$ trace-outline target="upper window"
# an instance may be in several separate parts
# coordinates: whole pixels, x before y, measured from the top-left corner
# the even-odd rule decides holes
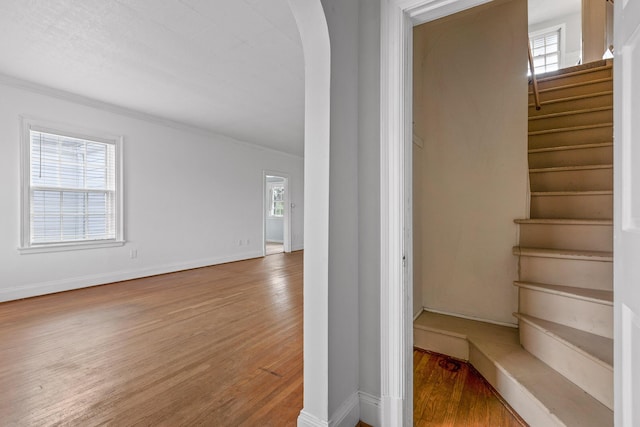
[[[120,178],[120,138],[113,139],[81,135],[62,130],[39,126],[34,123],[25,123],[23,145],[23,203],[22,250],[56,250],[122,244],[122,228]]]
[[[269,217],[283,217],[284,215],[285,201],[284,197],[285,189],[283,183],[270,183],[269,188]]]
[[[560,67],[561,45],[560,40],[561,34],[561,30],[559,27],[558,29],[536,35],[530,37],[531,48],[532,50],[535,74],[538,74],[558,70]]]

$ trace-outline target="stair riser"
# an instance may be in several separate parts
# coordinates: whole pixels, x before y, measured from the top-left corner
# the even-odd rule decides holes
[[[528,157],[529,161],[529,167],[533,168],[558,167],[563,166],[581,166],[601,164],[613,164],[613,151],[611,146],[605,146],[607,147],[587,148],[568,150],[534,153],[530,153]]]
[[[611,142],[613,135],[613,126],[604,126],[587,129],[583,129],[560,132],[553,132],[535,135],[529,135],[528,140],[528,148],[531,149],[588,144]]]
[[[606,169],[593,169],[564,171],[534,172],[530,173],[530,179],[531,191],[535,192],[542,191],[585,191],[608,190],[613,190],[613,171],[611,167]]]
[[[567,196],[540,196],[532,195],[531,200],[531,218],[548,219],[558,218],[571,219],[612,219],[613,215],[613,204],[612,195],[589,195]]]
[[[593,108],[612,106],[613,104],[613,94],[605,94],[603,95],[599,95],[576,99],[556,102],[543,105],[540,110],[536,110],[533,104],[529,106],[529,117],[534,117],[547,114]]]
[[[609,251],[613,251],[613,233],[611,225],[576,225],[554,224],[520,224],[520,246],[531,248],[563,249],[568,250]]]
[[[608,262],[565,259],[520,256],[520,281],[571,286],[593,289],[598,289],[611,291],[613,288],[613,262]]]
[[[613,410],[613,371],[596,362],[526,323],[520,321],[520,340],[524,348],[581,388],[609,408]]]
[[[608,338],[613,338],[613,306],[568,297],[556,294],[524,288],[519,288],[519,312],[564,325]]]
[[[570,87],[561,87],[556,89],[544,91],[541,88],[540,97],[541,102],[566,98],[575,96],[584,95],[612,90],[613,86],[611,79],[606,81],[601,81]],[[530,104],[534,102],[534,98],[532,93],[529,93],[528,103]]]
[[[528,131],[536,131],[554,129],[566,127],[590,125],[600,123],[613,123],[613,112],[611,108],[606,110],[594,111],[551,117],[529,120],[528,125]]]
[[[570,75],[558,76],[548,79],[547,79],[542,76],[538,76],[538,86],[540,90],[566,85],[587,82],[612,77],[612,68],[601,68],[588,72]]]

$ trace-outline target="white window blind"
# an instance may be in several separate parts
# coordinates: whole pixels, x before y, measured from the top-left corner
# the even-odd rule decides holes
[[[62,132],[41,129],[29,125],[24,160],[26,169],[23,192],[23,249],[116,242],[122,241],[120,209],[118,142],[80,137]]]
[[[560,66],[560,41],[561,33],[559,27],[558,29],[535,36],[530,39],[533,57],[535,74],[558,70]]]

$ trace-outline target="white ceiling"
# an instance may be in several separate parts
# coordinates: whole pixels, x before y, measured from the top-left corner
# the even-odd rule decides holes
[[[581,12],[581,4],[582,0],[528,0],[528,21],[529,25],[533,25],[539,23],[558,17]]]
[[[299,155],[303,153],[304,73],[302,48],[297,28],[286,0],[1,0],[0,5],[0,73],[233,137],[237,139]]]

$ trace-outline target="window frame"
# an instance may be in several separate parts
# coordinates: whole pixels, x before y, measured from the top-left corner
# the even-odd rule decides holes
[[[84,129],[77,126],[51,122],[34,118],[22,116],[21,120],[20,153],[21,157],[20,161],[21,175],[20,183],[21,205],[20,238],[19,252],[23,254],[102,248],[124,246],[124,229],[123,154],[122,152],[123,136],[89,129]],[[115,192],[114,199],[115,238],[111,239],[89,240],[84,240],[68,242],[31,243],[31,203],[31,131],[42,132],[113,145],[115,149],[114,159],[115,163]]]
[[[558,66],[557,71],[565,68],[563,63],[565,55],[565,43],[566,23],[560,23],[552,26],[534,31],[528,33],[529,41],[533,54],[533,43],[534,39],[550,33],[557,32],[559,40],[558,47]],[[536,75],[543,74],[548,72],[552,72],[552,70],[546,71],[540,73],[536,72]],[[535,55],[533,58],[535,59]],[[545,66],[546,69],[546,63]]]
[[[274,219],[279,219],[284,218],[285,214],[286,202],[286,187],[283,181],[276,181],[272,182],[268,182],[268,187],[267,204],[268,202],[267,217]],[[283,201],[282,199],[283,206],[282,211],[283,211],[282,215],[277,215],[273,214],[274,210],[273,211],[275,201],[274,198],[274,187],[283,187]]]

